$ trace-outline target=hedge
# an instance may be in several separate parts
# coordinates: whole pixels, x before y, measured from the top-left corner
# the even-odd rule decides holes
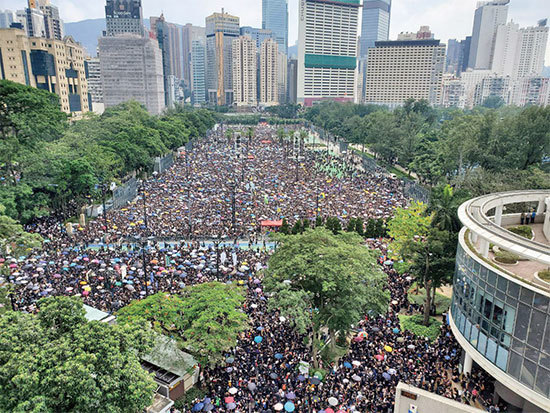
[[[531,239],[533,235],[532,231],[530,227],[525,225],[523,226],[518,226],[507,228],[509,231],[513,233],[528,239],[530,240]]]
[[[425,327],[422,323],[424,318],[423,315],[411,315],[413,316],[401,315],[398,316],[400,321],[401,329],[409,331],[415,335],[423,337],[428,337],[432,342],[439,336],[440,332],[440,327],[442,323],[435,318],[430,316],[430,325]]]

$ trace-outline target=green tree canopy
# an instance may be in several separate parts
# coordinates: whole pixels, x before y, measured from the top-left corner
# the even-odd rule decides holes
[[[156,385],[151,375],[141,367],[139,356],[152,348],[151,336],[146,329],[96,322],[86,322],[81,301],[73,297],[42,298],[39,302],[40,312],[38,316],[17,312],[7,312],[0,319],[0,410],[8,412],[41,412],[48,413],[77,411],[91,413],[100,411],[125,413],[129,412],[138,413],[151,404]]]

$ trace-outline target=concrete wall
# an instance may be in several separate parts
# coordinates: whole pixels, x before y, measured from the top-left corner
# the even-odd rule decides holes
[[[454,401],[403,383],[399,383],[396,390],[396,395],[394,413],[480,413],[484,411],[455,401]]]

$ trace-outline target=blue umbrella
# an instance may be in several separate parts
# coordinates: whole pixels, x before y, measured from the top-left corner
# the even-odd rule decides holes
[[[397,327],[393,329],[393,333],[398,334],[400,331]]]
[[[203,409],[204,405],[204,403],[200,402],[196,404],[195,405],[192,410],[195,411],[201,411]]]
[[[278,359],[279,360],[283,358],[283,355],[281,353],[277,353],[274,355],[275,359]]]
[[[264,329],[264,327],[260,326],[258,328],[257,326],[257,331],[263,331]]]
[[[305,381],[305,376],[301,375],[300,374],[297,378],[297,380],[301,382]]]
[[[444,357],[445,360],[450,360],[450,356],[446,355]]]
[[[295,410],[295,406],[292,402],[288,401],[290,402],[285,403],[284,407],[286,412],[293,412]]]
[[[259,344],[260,343],[262,342],[263,338],[260,336],[256,336],[254,339],[255,342]]]
[[[345,362],[344,365],[344,367],[348,368],[352,368],[352,366],[349,362]]]

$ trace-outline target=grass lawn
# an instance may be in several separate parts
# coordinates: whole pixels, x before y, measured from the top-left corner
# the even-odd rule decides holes
[[[451,302],[451,298],[445,296],[441,294],[436,292],[435,304],[436,306],[436,314],[440,315],[448,310],[450,306]],[[408,297],[410,301],[414,303],[419,305],[423,305],[425,300],[425,289],[421,288],[418,289],[418,294],[415,294],[416,288],[416,282],[411,287],[408,292]]]
[[[0,287],[0,316],[4,314],[6,312],[11,309],[11,304],[7,294],[8,293],[7,288]]]
[[[418,336],[427,337],[433,342],[439,336],[440,332],[440,327],[442,323],[435,318],[430,316],[430,325],[425,327],[422,323],[423,319],[423,315],[415,315],[409,316],[400,314],[399,317],[401,329],[404,330],[409,331]]]

